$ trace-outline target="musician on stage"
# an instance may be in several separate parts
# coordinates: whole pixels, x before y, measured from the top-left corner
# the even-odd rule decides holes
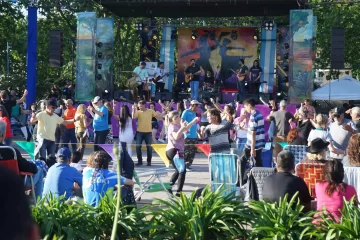
[[[248,68],[244,63],[244,59],[240,59],[239,63],[240,67],[239,71],[237,75],[238,80],[237,84],[238,92],[239,97],[244,94],[246,93],[245,85],[246,77],[248,73]]]
[[[260,84],[260,81],[261,75],[263,71],[262,68],[259,66],[259,62],[260,61],[256,60],[253,62],[253,66],[250,68],[249,73],[249,92],[252,93],[258,93]]]
[[[143,95],[144,85],[147,83],[148,79],[148,72],[146,68],[146,64],[145,62],[141,62],[139,66],[136,67],[133,71],[133,73],[135,77],[135,79],[138,85],[138,87],[137,85],[138,95],[142,97]]]
[[[163,92],[164,90],[165,82],[169,81],[168,80],[169,73],[164,67],[164,62],[160,62],[158,67],[155,72],[154,80],[156,87],[156,92]]]
[[[199,82],[201,71],[200,67],[195,63],[195,59],[191,59],[190,62],[191,65],[185,70],[185,78],[189,80],[190,80],[191,96],[191,100],[198,100],[199,86]]]

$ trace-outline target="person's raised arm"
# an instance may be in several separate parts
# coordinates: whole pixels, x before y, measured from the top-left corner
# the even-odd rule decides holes
[[[120,119],[119,115],[116,115],[115,113],[117,104],[116,106],[116,103],[114,99],[113,102],[113,117],[119,121]]]
[[[23,94],[22,98],[21,98],[17,100],[16,99],[16,104],[20,104],[26,101],[26,97],[28,93],[29,92],[25,89]]]
[[[217,104],[213,98],[210,98],[210,100],[216,109],[220,111],[222,114],[223,110],[218,103]]]
[[[136,119],[138,116],[137,111],[137,107],[135,103],[132,107],[132,119]]]

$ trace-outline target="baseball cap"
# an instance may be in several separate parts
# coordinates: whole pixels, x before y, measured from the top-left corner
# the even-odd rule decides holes
[[[192,105],[200,105],[201,103],[200,102],[196,100],[193,100],[189,103]]]
[[[98,103],[101,99],[99,96],[96,96],[93,101],[94,104]]]
[[[142,61],[144,62],[141,62],[141,65],[146,65],[146,62]]]
[[[337,107],[333,109],[333,115],[334,117],[338,117],[342,114],[345,113],[345,109],[344,108],[340,106],[341,107]]]
[[[71,156],[71,150],[70,152],[69,148],[63,147],[65,148],[60,148],[57,153],[57,157],[63,160],[69,160]]]

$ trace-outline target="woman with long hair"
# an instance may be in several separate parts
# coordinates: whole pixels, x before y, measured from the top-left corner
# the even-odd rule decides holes
[[[5,135],[4,144],[8,146],[11,146],[12,142],[12,138],[13,136],[11,128],[11,124],[9,115],[4,105],[0,105],[0,120],[4,121],[6,124],[6,131]]]
[[[315,116],[315,121],[313,121],[313,124],[315,127],[316,128],[311,130],[307,140],[308,142],[309,147],[311,142],[311,141],[317,138],[320,138],[324,140],[324,141],[328,141],[329,139],[329,134],[327,130],[328,122],[328,118],[327,116],[322,114],[319,114]]]
[[[324,206],[326,211],[332,215],[337,221],[341,218],[341,213],[339,209],[343,209],[344,199],[349,202],[355,196],[355,203],[357,206],[357,195],[356,191],[354,187],[343,182],[344,176],[344,169],[343,165],[340,161],[336,160],[326,161],[324,169],[324,175],[327,182],[320,182],[316,183],[315,187],[315,191],[317,200],[317,210],[321,212]]]
[[[76,111],[74,119],[75,118],[76,119],[75,126],[75,132],[77,140],[77,141],[79,144],[79,146],[77,150],[78,151],[81,153],[81,160],[83,157],[85,148],[86,140],[86,130],[88,126],[87,124],[85,112],[86,112],[86,106],[83,104],[79,104]]]
[[[345,168],[346,167],[360,167],[360,134],[358,133],[353,135],[352,135],[349,141],[348,148],[347,146],[346,153],[347,155],[343,158],[342,162]]]
[[[191,126],[197,122],[199,118],[194,118],[194,120],[187,124],[181,122],[180,115],[178,111],[173,111],[168,114],[168,143],[166,149],[166,155],[172,164],[175,169],[175,173],[172,176],[170,181],[171,185],[174,185],[178,179],[178,184],[177,193],[181,193],[184,184],[186,172],[185,166],[183,172],[179,172],[173,160],[176,154],[183,155],[184,153],[184,135],[183,133],[189,130]]]
[[[83,171],[83,194],[85,203],[94,206],[98,206],[101,200],[106,194],[111,200],[113,193],[114,187],[118,184],[117,179],[117,173],[110,172],[108,169],[109,161],[112,159],[109,159],[109,155],[103,151],[96,151],[91,154],[89,158],[87,163],[87,167]],[[134,182],[130,179],[127,179],[121,176],[120,175],[121,179],[119,185],[124,185],[133,186]]]
[[[111,108],[111,104],[109,102],[105,102],[105,106],[108,110],[108,126],[109,132],[106,138],[106,143],[109,144],[113,144],[113,139],[112,124],[111,120],[114,112],[112,106]],[[115,101],[113,101],[113,106],[115,103]]]
[[[129,108],[129,107],[125,104],[121,106],[120,111],[120,115],[115,115],[117,114],[112,115],[119,121],[119,142],[125,142],[127,146],[127,151],[131,158],[132,154],[132,143],[134,139],[134,133],[132,124],[132,120]],[[115,109],[116,105],[114,105]],[[121,144],[119,144],[120,146],[121,148]]]

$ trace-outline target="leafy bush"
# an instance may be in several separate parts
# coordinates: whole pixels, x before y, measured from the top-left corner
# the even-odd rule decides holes
[[[211,192],[209,187],[206,187],[199,198],[195,200],[195,192],[189,197],[183,194],[179,198],[175,198],[170,200],[158,200],[153,203],[161,205],[154,209],[149,209],[148,215],[152,217],[150,221],[152,223],[149,227],[150,233],[150,239],[202,239],[206,240],[213,239],[231,239],[235,237],[244,237],[248,235],[248,232],[245,228],[247,224],[246,220],[248,208],[242,202],[236,201],[234,195],[222,196],[223,191],[218,189],[217,191]]]
[[[37,203],[32,209],[32,214],[35,221],[39,226],[41,236],[50,239],[110,239],[112,226],[116,211],[116,198],[110,200],[106,197],[102,199],[100,205],[96,208],[84,203],[73,202],[64,200],[64,197],[57,198],[51,195],[37,202]],[[128,214],[127,211],[127,207],[120,207],[119,218],[117,232],[117,239],[124,239],[130,237],[138,239],[142,239],[141,231],[145,225],[143,222],[143,214],[137,210],[134,210]]]

